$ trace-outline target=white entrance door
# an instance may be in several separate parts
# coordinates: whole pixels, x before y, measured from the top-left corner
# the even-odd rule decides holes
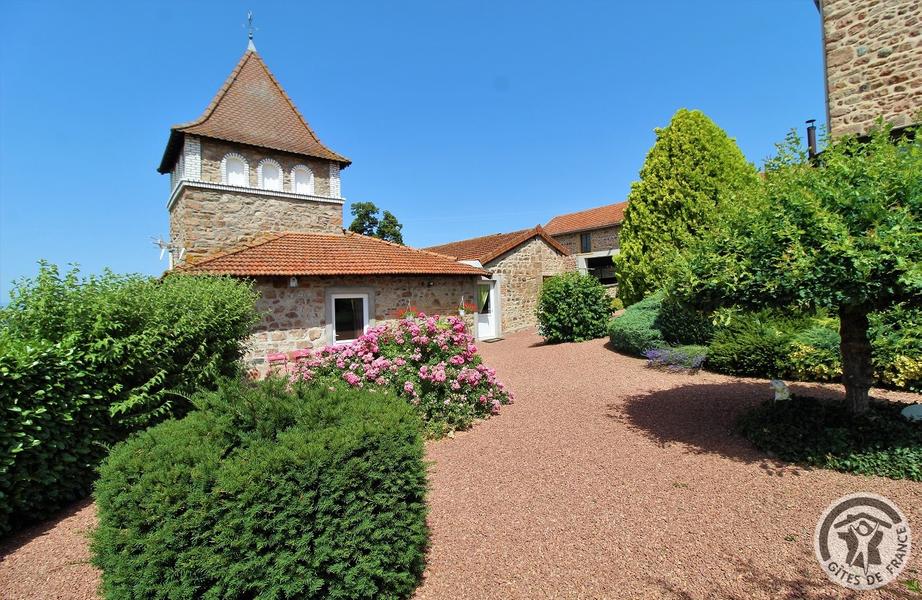
[[[496,304],[496,288],[494,280],[487,282],[482,282],[478,284],[478,308],[476,328],[477,339],[489,339],[497,337],[498,333],[497,325]]]

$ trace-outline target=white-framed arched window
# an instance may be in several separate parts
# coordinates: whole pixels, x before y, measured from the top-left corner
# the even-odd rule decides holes
[[[275,161],[271,159],[264,159],[259,163],[257,173],[258,187],[269,190],[282,191],[282,170],[279,164]]]
[[[296,165],[291,172],[291,192],[303,195],[314,195],[314,178],[312,170],[308,167],[304,165]]]
[[[249,176],[248,163],[244,157],[236,153],[229,153],[222,158],[221,165],[222,183],[235,186],[246,187],[249,185]]]

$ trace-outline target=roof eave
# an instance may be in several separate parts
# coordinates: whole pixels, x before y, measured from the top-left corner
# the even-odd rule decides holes
[[[175,128],[171,128],[170,135],[159,166],[156,170],[161,174],[165,174],[171,172],[175,163],[179,152],[182,146],[183,133]]]

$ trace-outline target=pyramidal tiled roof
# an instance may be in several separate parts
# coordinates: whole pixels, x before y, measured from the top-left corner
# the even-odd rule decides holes
[[[576,212],[555,216],[545,226],[546,231],[551,235],[557,235],[574,232],[613,226],[621,223],[624,219],[624,212],[628,203],[622,202]]]
[[[454,257],[460,260],[477,260],[484,265],[505,253],[536,237],[541,238],[553,248],[564,255],[568,254],[566,249],[546,233],[542,227],[539,225],[534,228],[473,238],[425,248],[429,251]]]
[[[453,257],[417,249],[350,232],[340,234],[287,232],[272,235],[260,241],[239,247],[177,268],[177,272],[219,274],[239,276],[310,276],[333,275],[487,275],[485,270],[456,261]]]
[[[352,161],[331,150],[322,143],[255,50],[248,49],[201,116],[193,121],[174,126],[171,131],[171,138],[159,169],[162,173],[169,171],[172,167],[182,134],[196,135],[334,161],[346,166]]]

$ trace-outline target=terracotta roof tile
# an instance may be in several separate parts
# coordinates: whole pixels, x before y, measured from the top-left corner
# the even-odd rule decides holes
[[[540,237],[556,250],[564,255],[568,254],[567,250],[549,235],[539,224],[534,228],[473,238],[427,248],[427,250],[451,256],[461,260],[478,260],[483,266],[503,254],[536,237]]]
[[[177,138],[186,133],[339,162],[344,166],[350,164],[349,159],[327,148],[319,139],[257,53],[253,50],[247,50],[219,91],[199,118],[190,122],[174,126],[171,132],[171,138],[160,167],[161,173],[171,170],[178,144]]]
[[[624,218],[624,211],[628,203],[622,202],[562,215],[555,216],[545,226],[546,231],[551,235],[556,235],[613,226],[621,223]]]
[[[177,268],[177,272],[221,274],[240,276],[293,276],[346,275],[487,275],[484,270],[457,261],[450,257],[432,252],[415,249],[374,238],[348,232],[342,234],[302,233],[280,233],[256,243],[247,245]]]

